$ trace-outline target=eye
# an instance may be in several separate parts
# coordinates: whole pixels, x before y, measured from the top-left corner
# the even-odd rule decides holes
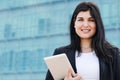
[[[75,20],[79,21],[83,21],[83,18],[80,18],[80,17]]]
[[[94,22],[95,22],[95,19],[94,18],[90,18],[89,21]]]

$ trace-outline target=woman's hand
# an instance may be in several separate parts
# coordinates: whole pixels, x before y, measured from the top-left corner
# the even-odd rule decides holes
[[[83,80],[82,77],[77,74],[75,74],[73,78],[72,73],[72,71],[73,70],[69,69],[67,74],[64,79],[65,80]]]

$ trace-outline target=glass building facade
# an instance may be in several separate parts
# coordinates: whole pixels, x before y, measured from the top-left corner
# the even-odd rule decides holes
[[[106,38],[109,42],[116,46],[120,48],[120,13],[120,9],[119,0],[1,0],[0,3],[0,80],[44,80],[46,73],[47,69],[48,69],[43,59],[44,57],[49,56],[53,54],[55,48],[62,46],[67,45],[70,43],[69,38],[69,25],[71,17],[72,14],[77,4],[83,1],[91,1],[95,2],[99,6],[103,20],[105,26]]]

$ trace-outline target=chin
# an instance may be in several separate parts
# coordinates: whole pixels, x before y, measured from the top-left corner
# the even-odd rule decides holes
[[[91,39],[93,37],[89,36],[80,36],[81,39]]]

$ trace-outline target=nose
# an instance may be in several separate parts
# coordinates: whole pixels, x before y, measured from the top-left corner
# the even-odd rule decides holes
[[[83,22],[83,26],[85,27],[88,27],[88,22]]]

